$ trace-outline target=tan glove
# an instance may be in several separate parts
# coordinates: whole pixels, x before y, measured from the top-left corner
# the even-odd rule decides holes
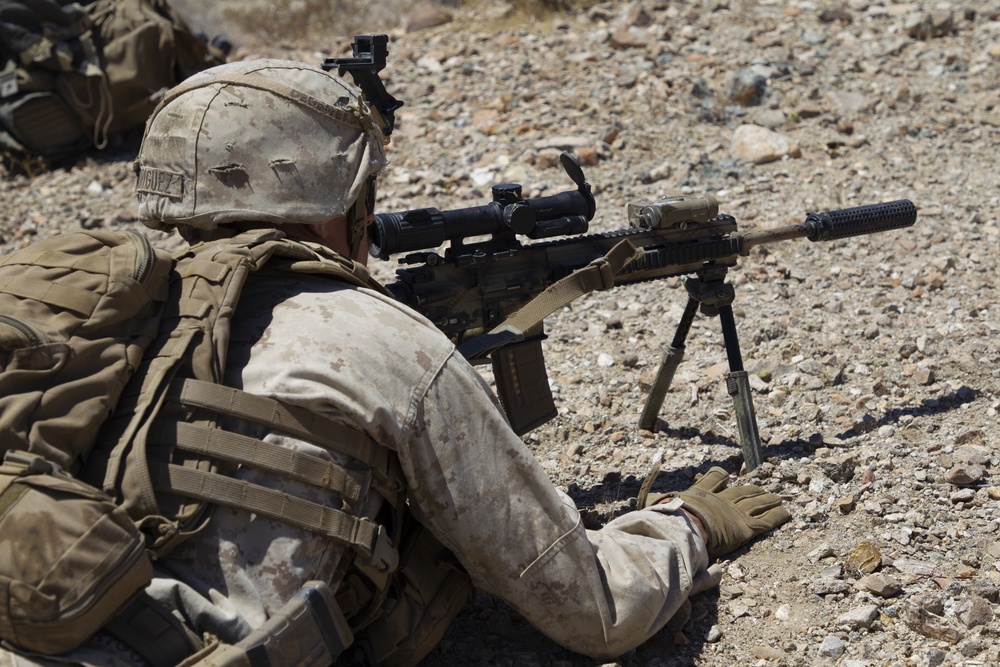
[[[682,507],[696,516],[702,523],[708,535],[707,546],[709,556],[713,559],[733,551],[758,536],[770,531],[788,521],[791,515],[781,506],[781,498],[755,485],[746,485],[728,488],[729,473],[720,467],[714,467],[686,491],[676,494],[683,502]],[[646,507],[674,497],[668,494],[648,494],[651,481],[648,477],[640,492],[639,507]]]

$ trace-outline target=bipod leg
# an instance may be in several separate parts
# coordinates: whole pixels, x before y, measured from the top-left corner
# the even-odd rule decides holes
[[[759,433],[751,393],[748,375],[744,368],[732,308],[729,304],[718,306],[718,314],[722,328],[730,369],[726,382],[727,391],[733,399],[743,455],[748,470],[754,470],[761,465],[762,459]]]
[[[671,344],[664,349],[658,371],[639,420],[639,427],[644,430],[653,431],[660,410],[677,368],[683,359],[686,339],[691,327],[699,306],[699,301],[690,295],[686,307]]]

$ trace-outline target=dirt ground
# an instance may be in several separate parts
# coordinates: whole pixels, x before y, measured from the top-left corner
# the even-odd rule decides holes
[[[656,491],[681,490],[715,464],[784,496],[793,518],[788,524],[725,560],[722,586],[693,599],[689,613],[614,665],[918,667],[1000,664],[1000,518],[1000,425],[1000,307],[997,303],[1000,235],[1000,3],[722,0],[605,2],[585,10],[536,18],[497,2],[449,10],[447,23],[407,31],[408,14],[390,26],[389,91],[404,102],[390,146],[392,164],[379,189],[381,212],[429,206],[446,209],[487,203],[493,183],[517,182],[530,198],[574,188],[556,159],[564,148],[577,155],[598,199],[593,233],[625,228],[627,202],[675,194],[713,194],[746,232],[801,222],[807,213],[907,198],[918,207],[917,223],[908,229],[826,243],[791,241],[756,249],[730,272],[740,345],[751,383],[766,463],[754,472],[743,472],[732,404],[725,390],[726,354],[718,319],[699,316],[687,339],[687,351],[652,432],[636,428],[664,345],[670,344],[687,296],[677,278],[590,294],[546,319],[545,357],[559,416],[525,437],[556,484],[570,492],[592,528],[633,507],[640,482],[654,464],[663,469]],[[123,141],[115,149],[30,178],[11,175],[1,181],[0,251],[8,252],[45,235],[86,227],[135,226],[131,164],[135,144]],[[500,601],[481,594],[463,611],[426,663],[430,665],[594,665],[549,641]],[[236,58],[270,56],[315,61],[347,51],[350,38],[237,42]],[[395,263],[374,261],[376,274],[391,283]]]

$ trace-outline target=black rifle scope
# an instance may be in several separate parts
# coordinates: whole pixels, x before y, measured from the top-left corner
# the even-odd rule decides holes
[[[568,152],[561,155],[562,165],[579,189],[531,199],[523,199],[520,184],[500,184],[492,187],[493,201],[485,205],[444,211],[434,208],[414,209],[401,212],[376,214],[368,229],[370,255],[387,260],[394,254],[435,248],[448,240],[459,245],[464,239],[484,235],[512,239],[519,235],[534,239],[585,233],[596,209],[595,199],[579,165]]]

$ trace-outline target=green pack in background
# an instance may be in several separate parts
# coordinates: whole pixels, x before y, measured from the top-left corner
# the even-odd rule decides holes
[[[0,146],[15,155],[59,158],[93,147],[104,148],[112,137],[143,125],[164,91],[193,74],[224,61],[225,53],[194,33],[165,0],[100,0],[85,5],[65,0],[0,0],[0,142]]]

